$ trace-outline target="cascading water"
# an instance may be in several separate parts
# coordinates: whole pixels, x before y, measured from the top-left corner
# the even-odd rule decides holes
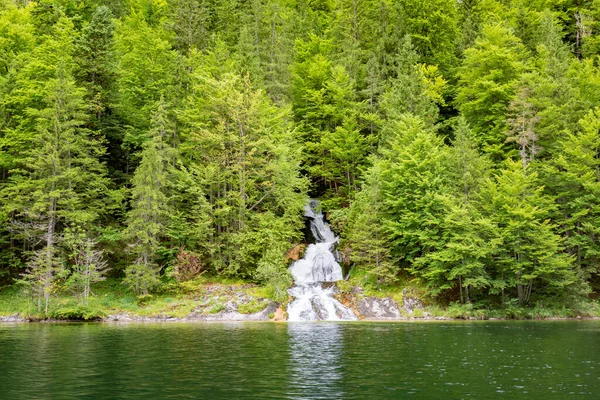
[[[291,272],[294,277],[295,285],[289,292],[295,299],[288,307],[289,321],[338,320],[355,320],[356,317],[353,312],[338,301],[333,297],[335,286],[323,287],[323,283],[343,280],[342,270],[332,252],[338,239],[331,230],[329,225],[325,223],[323,214],[317,210],[318,202],[312,199],[305,208],[305,216],[310,218],[310,226],[312,233],[316,240],[316,244],[310,244],[306,250],[303,259],[294,262],[290,268]]]

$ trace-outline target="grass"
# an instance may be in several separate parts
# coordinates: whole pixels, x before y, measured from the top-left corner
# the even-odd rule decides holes
[[[229,297],[240,295],[244,298],[253,299],[249,302],[240,304],[241,312],[250,313],[259,308],[263,310],[268,302],[266,289],[235,279],[201,276],[200,278],[179,285],[167,284],[162,292],[145,296],[136,296],[116,279],[109,279],[93,286],[92,290],[94,295],[89,298],[87,305],[83,305],[69,293],[57,293],[51,297],[49,313],[45,315],[37,311],[37,303],[33,304],[16,286],[0,287],[0,316],[10,316],[15,314],[36,320],[48,318],[72,320],[91,320],[100,319],[112,314],[128,314],[144,317],[166,317],[183,318],[195,311],[215,314],[225,309],[225,303]]]
[[[250,314],[258,312],[263,310],[267,307],[268,303],[267,301],[262,300],[258,300],[254,297],[250,302],[238,305],[238,311],[242,314]]]
[[[112,314],[128,314],[143,317],[184,318],[192,313],[217,314],[225,309],[225,303],[231,299],[237,303],[238,313],[249,314],[263,310],[268,304],[270,297],[270,290],[266,287],[249,284],[241,280],[207,276],[203,275],[197,279],[180,284],[168,283],[162,292],[147,296],[137,296],[131,292],[118,280],[110,279],[93,286],[94,295],[90,297],[87,305],[83,305],[69,293],[59,293],[52,296],[48,316],[38,312],[36,305],[14,286],[0,287],[0,316],[18,315],[35,320],[48,318],[75,320],[91,320],[100,319]],[[443,304],[428,296],[425,288],[414,281],[400,281],[393,285],[379,285],[372,275],[359,271],[353,271],[349,280],[336,283],[343,297],[353,296],[352,287],[363,286],[362,295],[383,298],[392,298],[402,308],[405,295],[420,299],[425,307],[415,309],[412,314],[403,316],[416,318],[431,317],[442,317],[460,319],[535,319],[589,317],[600,317],[600,303],[596,300],[581,300],[570,303],[547,300],[535,302],[532,306],[520,306],[512,301],[504,304],[479,303],[471,304],[450,303]]]
[[[540,301],[529,306],[521,306],[513,302],[508,302],[504,304],[475,303],[461,304],[457,302],[446,304],[430,295],[426,287],[417,281],[410,279],[402,279],[390,285],[379,284],[374,276],[364,271],[354,269],[351,273],[349,280],[338,282],[337,285],[343,295],[350,295],[353,287],[362,286],[364,296],[383,298],[391,298],[401,307],[401,314],[405,317],[421,318],[428,316],[433,318],[438,317],[457,319],[536,319],[588,317],[600,317],[600,305],[598,301],[584,299],[574,302]],[[415,308],[412,314],[406,313],[402,308],[405,296],[419,299],[424,306],[423,308]]]

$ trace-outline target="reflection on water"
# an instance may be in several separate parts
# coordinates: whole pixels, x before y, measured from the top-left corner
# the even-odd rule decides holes
[[[153,324],[110,325],[102,324],[0,324],[0,399],[208,399],[212,400],[249,399],[489,399],[504,398],[512,400],[598,399],[600,391],[600,321],[500,322],[395,323],[337,323],[329,322],[274,324],[269,323]]]
[[[290,363],[289,394],[289,399],[336,399],[344,397],[342,382],[342,352],[344,345],[342,333],[343,326],[335,323],[288,323]]]

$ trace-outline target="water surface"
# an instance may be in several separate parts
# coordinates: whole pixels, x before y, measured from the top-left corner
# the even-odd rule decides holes
[[[396,323],[209,323],[185,324],[0,324],[0,399],[249,399],[410,399],[496,399],[531,399],[600,398],[600,321],[495,322]]]

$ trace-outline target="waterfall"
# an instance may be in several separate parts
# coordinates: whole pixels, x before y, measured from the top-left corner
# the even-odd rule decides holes
[[[309,245],[302,259],[295,262],[291,265],[290,270],[294,278],[295,286],[288,291],[295,299],[288,307],[289,321],[338,320],[354,320],[357,318],[352,311],[334,298],[335,285],[324,287],[323,283],[339,281],[343,279],[342,270],[335,258],[333,251],[338,240],[327,223],[325,223],[323,214],[318,210],[318,202],[312,199],[305,209],[305,216],[310,219],[310,229],[317,243]]]

